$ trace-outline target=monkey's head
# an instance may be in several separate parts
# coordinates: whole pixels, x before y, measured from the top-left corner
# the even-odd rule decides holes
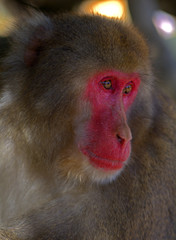
[[[1,99],[10,95],[10,101],[1,109],[11,116],[9,122],[13,131],[13,138],[16,143],[19,154],[26,155],[27,162],[34,167],[41,166],[38,168],[54,168],[59,176],[66,178],[93,179],[93,181],[104,182],[114,179],[122,170],[129,160],[133,150],[132,143],[138,136],[137,132],[129,127],[131,121],[140,124],[140,109],[147,107],[143,95],[149,94],[148,79],[149,71],[148,50],[143,39],[133,26],[128,26],[114,19],[110,19],[100,16],[83,16],[65,15],[51,18],[40,14],[36,15],[17,29],[13,37],[12,47],[2,66],[5,70],[3,85],[1,92]],[[137,100],[140,94],[140,102]],[[133,118],[134,112],[137,117]]]

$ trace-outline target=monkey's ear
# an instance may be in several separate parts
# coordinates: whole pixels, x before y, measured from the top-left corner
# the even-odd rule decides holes
[[[24,54],[24,62],[27,67],[31,66],[35,64],[39,56],[41,51],[42,51],[42,47],[47,39],[47,37],[49,37],[47,33],[47,28],[46,30],[44,26],[38,26],[37,28],[29,40],[29,42],[27,46],[26,47]]]
[[[37,61],[43,48],[46,46],[47,48],[47,41],[52,38],[51,37],[53,32],[53,23],[51,19],[43,14],[44,13],[38,13],[34,12],[36,13],[30,13],[27,17],[22,16],[24,18],[19,21],[24,21],[24,23],[22,24],[18,24],[19,26],[16,31],[14,36],[13,36],[18,48],[22,47],[22,55],[20,54],[23,59],[25,66],[29,67],[34,65]]]

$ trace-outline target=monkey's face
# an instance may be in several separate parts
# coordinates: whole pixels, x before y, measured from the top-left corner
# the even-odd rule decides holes
[[[95,179],[112,178],[120,173],[130,156],[131,148],[131,142],[132,136],[131,131],[127,123],[126,113],[135,99],[140,83],[140,79],[136,73],[128,74],[113,70],[99,73],[92,77],[88,82],[80,104],[82,107],[81,115],[85,115],[85,112],[89,112],[89,117],[85,120],[84,118],[84,123],[79,122],[77,130],[77,142],[79,150],[83,155],[82,165],[86,165],[85,169],[91,169],[90,175],[92,175],[92,171]]]

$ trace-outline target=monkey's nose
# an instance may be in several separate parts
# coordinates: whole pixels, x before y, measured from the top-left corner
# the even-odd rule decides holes
[[[116,136],[119,143],[122,145],[124,144],[125,140],[122,138],[117,134]]]
[[[116,137],[118,141],[121,145],[123,145],[128,142],[132,139],[132,136],[131,131],[127,124],[125,125],[123,125],[123,127],[118,129],[118,131],[116,133]]]

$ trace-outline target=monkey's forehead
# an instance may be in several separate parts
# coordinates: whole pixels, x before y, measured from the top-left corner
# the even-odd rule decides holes
[[[98,59],[111,65],[123,66],[124,70],[129,71],[135,67],[133,66],[140,65],[142,61],[148,60],[148,47],[144,39],[134,26],[123,22],[117,19],[113,18],[108,18],[103,16],[97,15],[93,16],[89,15],[82,16],[70,15],[64,15],[61,17],[55,17],[54,20],[56,34],[59,40],[63,41],[63,44],[72,46],[72,49],[77,49],[80,57],[84,54],[91,57],[92,56]]]
[[[70,69],[83,68],[84,66],[98,69],[97,67],[109,69],[115,69],[126,72],[138,72],[138,69],[148,67],[148,47],[140,33],[136,29],[134,26],[125,23],[113,18],[109,18],[97,15],[80,15],[66,14],[55,16],[46,16],[42,13],[36,13],[36,12],[24,21],[24,23],[20,23],[13,37],[15,43],[14,48],[18,49],[18,51],[15,50],[15,59],[19,54],[19,58],[22,59],[23,55],[32,56],[32,57],[27,59],[28,64],[34,63],[33,57],[38,60],[35,63],[36,68],[42,59],[47,64],[48,59],[53,60],[53,63],[61,68],[63,67],[63,63],[66,62]]]

